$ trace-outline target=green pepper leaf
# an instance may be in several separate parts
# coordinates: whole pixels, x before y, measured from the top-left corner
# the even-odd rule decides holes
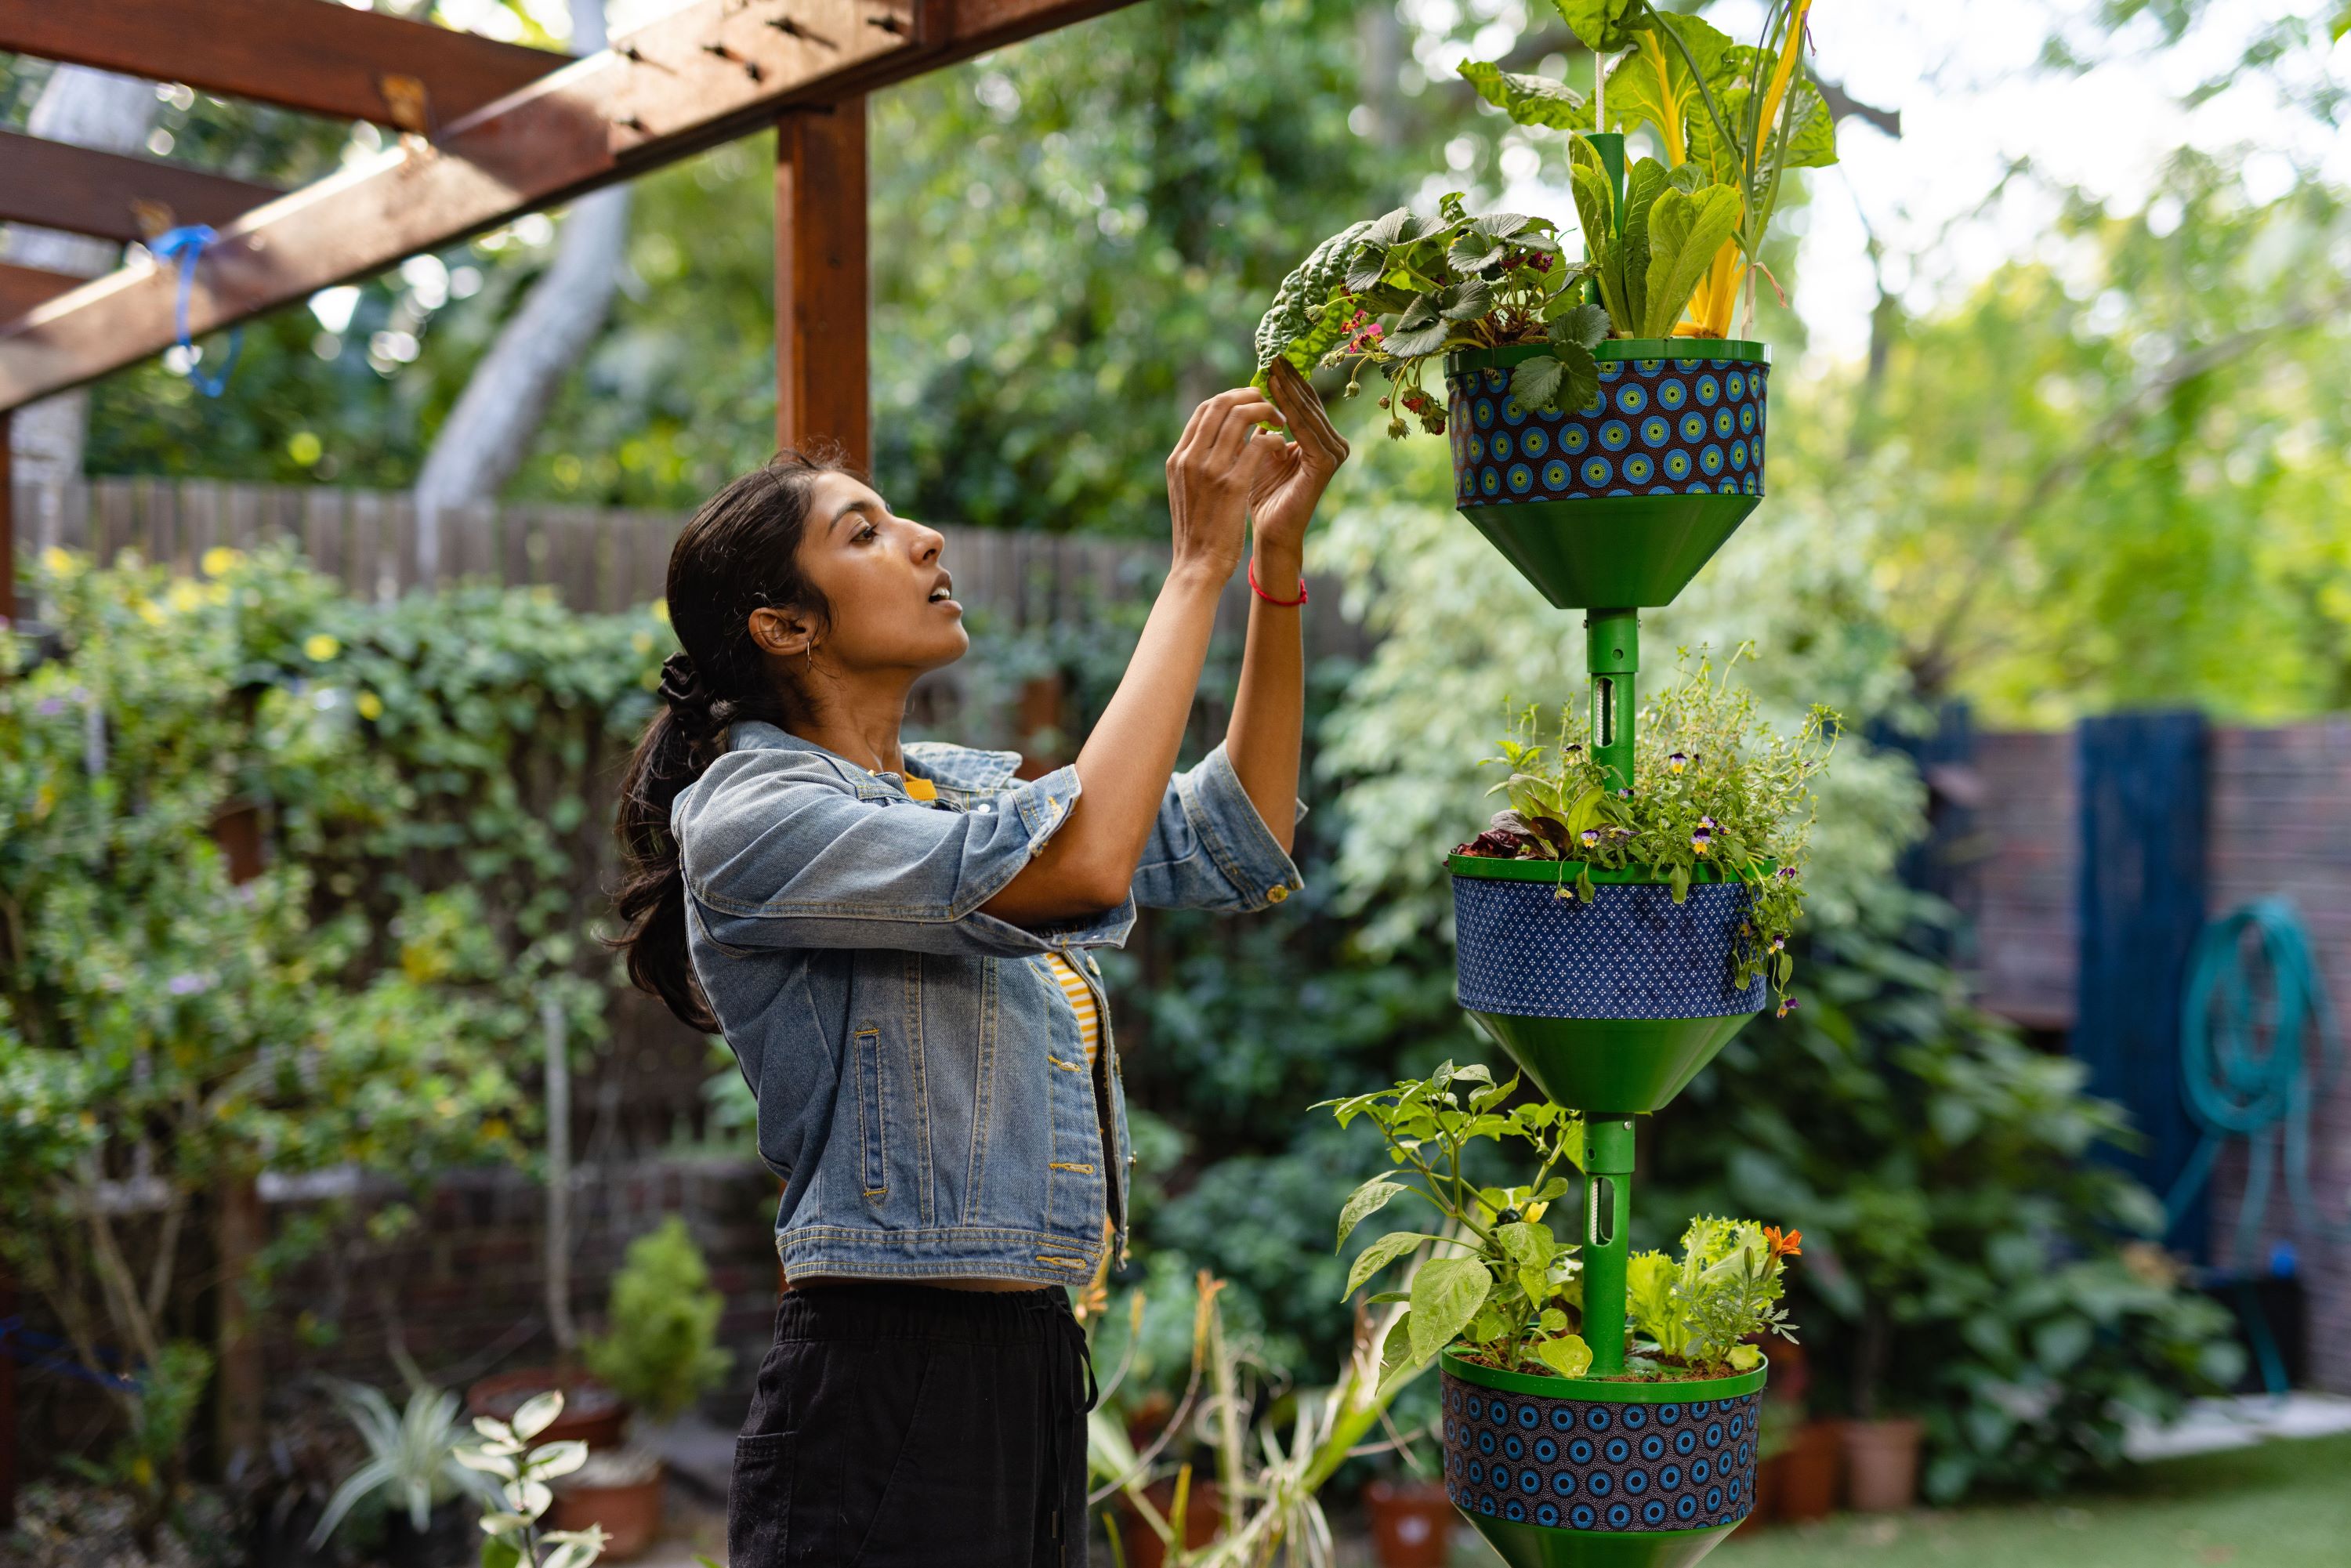
[[[1537,1357],[1562,1377],[1581,1377],[1589,1368],[1593,1358],[1590,1347],[1580,1335],[1564,1334],[1541,1343],[1534,1347]]]
[[[1411,1354],[1415,1363],[1430,1361],[1468,1324],[1484,1303],[1492,1282],[1485,1263],[1474,1258],[1438,1259],[1423,1266],[1415,1278],[1411,1291]]]
[[[1341,1300],[1345,1300],[1382,1270],[1419,1245],[1423,1238],[1409,1232],[1397,1232],[1382,1238],[1364,1249],[1353,1261]]]
[[[1384,1177],[1374,1177],[1363,1184],[1351,1194],[1343,1206],[1338,1223],[1337,1239],[1334,1247],[1343,1247],[1352,1232],[1362,1220],[1381,1208],[1396,1194],[1408,1190],[1405,1185],[1387,1180]]]

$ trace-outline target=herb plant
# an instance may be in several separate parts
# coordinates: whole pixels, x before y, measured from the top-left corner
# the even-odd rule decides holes
[[[1491,789],[1509,800],[1479,835],[1455,852],[1468,856],[1556,862],[1562,899],[1594,898],[1594,871],[1643,873],[1669,884],[1678,904],[1693,882],[1740,882],[1749,893],[1746,921],[1734,946],[1735,984],[1743,988],[1761,972],[1769,976],[1783,1017],[1796,1006],[1787,988],[1794,968],[1788,945],[1803,902],[1802,863],[1815,805],[1812,782],[1834,754],[1837,716],[1816,706],[1790,736],[1777,733],[1758,716],[1751,694],[1730,681],[1731,671],[1750,650],[1743,644],[1718,678],[1702,649],[1694,664],[1685,651],[1674,682],[1643,706],[1635,729],[1635,784],[1617,789],[1592,752],[1588,705],[1566,704],[1552,726],[1538,704],[1519,709],[1493,762],[1510,770]]]
[[[1446,1062],[1426,1079],[1401,1081],[1391,1088],[1329,1103],[1342,1126],[1363,1115],[1378,1127],[1398,1175],[1374,1176],[1349,1196],[1338,1223],[1341,1248],[1361,1223],[1403,1194],[1433,1207],[1445,1223],[1441,1232],[1404,1229],[1384,1235],[1355,1257],[1345,1289],[1350,1295],[1393,1264],[1427,1246],[1438,1250],[1414,1273],[1408,1291],[1374,1294],[1372,1303],[1407,1302],[1382,1349],[1390,1378],[1414,1372],[1458,1340],[1474,1358],[1506,1370],[1575,1377],[1589,1366],[1592,1352],[1574,1328],[1583,1308],[1574,1245],[1558,1239],[1542,1217],[1571,1187],[1557,1167],[1581,1165],[1584,1127],[1580,1115],[1543,1101],[1503,1108],[1519,1088],[1516,1076],[1498,1084],[1484,1065]],[[1535,1166],[1529,1182],[1510,1187],[1479,1186],[1463,1173],[1465,1153],[1480,1139],[1522,1145]]]
[[[1771,1333],[1793,1343],[1794,1333],[1781,1305],[1785,1259],[1800,1253],[1801,1233],[1740,1220],[1708,1218],[1694,1219],[1682,1239],[1679,1260],[1658,1250],[1633,1254],[1626,1262],[1627,1303],[1633,1328],[1653,1355],[1630,1359],[1627,1368],[1670,1364],[1707,1377],[1750,1371],[1761,1363],[1761,1351],[1746,1340]]]
[[[724,1377],[733,1357],[716,1343],[716,1324],[725,1306],[723,1295],[711,1286],[707,1266],[680,1218],[673,1215],[656,1228],[633,1239],[610,1289],[608,1334],[590,1339],[583,1347],[588,1368],[657,1426],[667,1426]]]

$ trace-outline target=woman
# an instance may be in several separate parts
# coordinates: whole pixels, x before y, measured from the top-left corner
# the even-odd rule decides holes
[[[1124,1244],[1129,1142],[1093,946],[1123,942],[1138,904],[1256,911],[1301,885],[1291,860],[1302,705],[1300,563],[1307,522],[1346,449],[1302,376],[1279,363],[1270,402],[1238,389],[1199,405],[1167,465],[1173,562],[1122,683],[1072,765],[1023,783],[1013,755],[899,740],[908,688],[968,647],[936,531],[899,516],[850,472],[790,454],[727,486],[698,512],[673,549],[666,602],[683,650],[664,664],[665,702],[632,757],[618,824],[631,874],[620,896],[631,977],[695,1028],[723,1031],[757,1097],[758,1150],[785,1183],[776,1235],[789,1285],[737,1450],[728,1521],[731,1567],[1009,1568],[1085,1563],[1086,1349],[1067,1297]],[[1226,742],[1193,770],[1172,774],[1216,612],[1253,519],[1252,602],[1242,671]],[[1259,427],[1280,417],[1295,442]]]

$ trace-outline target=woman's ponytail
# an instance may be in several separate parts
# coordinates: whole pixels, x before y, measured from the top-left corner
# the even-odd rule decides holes
[[[681,532],[668,566],[667,610],[683,648],[664,662],[660,692],[664,704],[641,737],[625,770],[615,828],[627,874],[614,899],[624,930],[611,944],[625,952],[629,977],[637,988],[658,997],[688,1027],[715,1033],[720,1027],[693,972],[688,947],[683,849],[670,827],[673,804],[727,748],[727,728],[743,718],[785,724],[800,699],[749,635],[748,618],[755,609],[792,607],[821,622],[827,608],[797,561],[813,479],[820,473],[842,471],[837,458],[787,451],[762,469],[735,480],[706,502]]]

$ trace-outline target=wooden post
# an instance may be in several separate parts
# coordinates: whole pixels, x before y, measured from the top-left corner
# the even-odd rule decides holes
[[[266,1386],[259,1318],[249,1293],[251,1274],[266,1237],[266,1213],[255,1176],[242,1174],[223,1178],[217,1186],[214,1237],[218,1271],[216,1418],[217,1464],[222,1473],[231,1473],[240,1451],[249,1458],[260,1455],[265,1438],[263,1413]]]
[[[777,276],[778,440],[788,447],[830,439],[861,470],[871,469],[866,99],[862,96],[789,112],[778,120],[776,188]]]
[[[12,412],[0,410],[0,619],[13,622],[16,616],[15,581],[14,477],[11,450]]]

